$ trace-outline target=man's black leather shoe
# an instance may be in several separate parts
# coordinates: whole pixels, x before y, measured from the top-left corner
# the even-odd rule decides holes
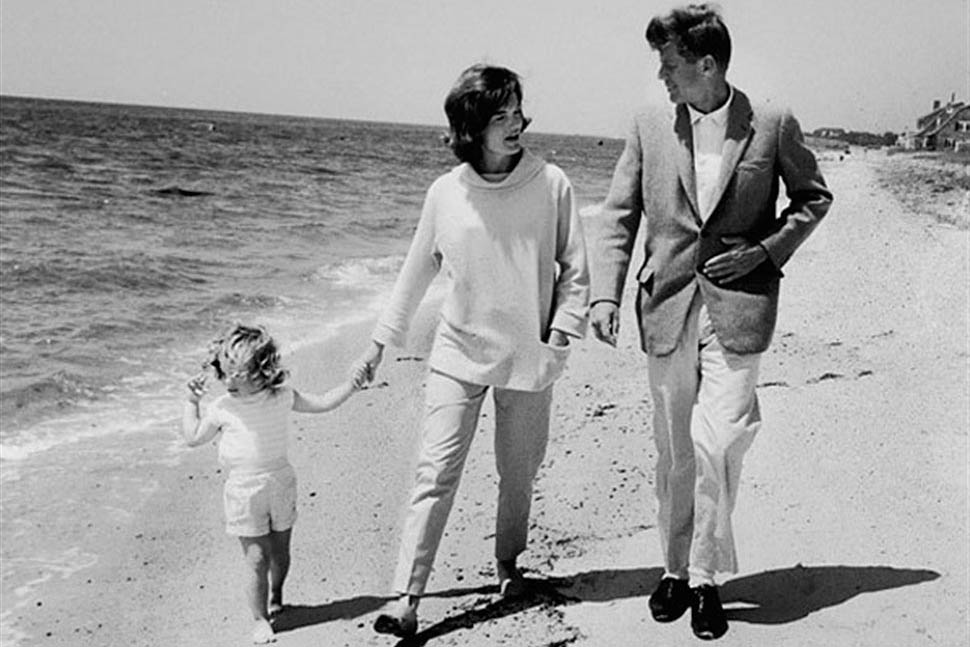
[[[664,577],[651,595],[649,601],[649,608],[654,619],[659,622],[671,622],[682,616],[691,604],[691,591],[687,581],[669,577]]]
[[[704,585],[691,589],[691,626],[694,633],[698,638],[706,640],[713,640],[721,637],[727,632],[728,624],[719,596],[717,587],[710,585]]]

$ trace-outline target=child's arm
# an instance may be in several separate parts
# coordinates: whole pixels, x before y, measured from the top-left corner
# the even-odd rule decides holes
[[[348,380],[323,394],[302,394],[294,389],[293,411],[305,413],[321,413],[333,410],[345,402],[359,387],[352,380]]]
[[[188,396],[184,405],[182,425],[182,436],[188,446],[193,447],[206,443],[216,436],[219,430],[219,425],[207,418],[202,418],[200,411],[200,401],[204,391],[204,376],[197,376],[188,382]]]
[[[292,408],[294,411],[308,413],[321,413],[335,409],[348,399],[354,392],[363,388],[371,376],[369,366],[358,361],[352,368],[350,376],[346,381],[322,395],[314,394],[302,394],[294,389],[294,400]]]

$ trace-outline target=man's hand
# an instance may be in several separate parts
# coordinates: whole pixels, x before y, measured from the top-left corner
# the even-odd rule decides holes
[[[611,301],[597,301],[590,310],[590,320],[593,331],[597,339],[614,347],[616,346],[619,330],[619,308],[617,304]]]
[[[766,250],[760,245],[753,243],[742,237],[725,237],[721,240],[732,248],[711,258],[702,267],[703,274],[716,283],[728,283],[744,276],[749,273],[768,258]]]

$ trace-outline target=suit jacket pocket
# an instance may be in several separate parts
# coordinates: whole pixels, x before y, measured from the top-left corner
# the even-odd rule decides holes
[[[740,161],[737,165],[737,171],[742,172],[760,173],[768,171],[772,166],[772,160],[768,158],[754,158]]]
[[[771,263],[766,261],[747,274],[731,282],[714,284],[725,290],[753,294],[768,294],[777,290],[777,286],[782,275]]]
[[[654,281],[654,277],[655,271],[645,263],[641,268],[637,276],[637,280],[643,290],[647,292],[648,295],[653,295]]]
[[[746,160],[738,164],[732,181],[727,192],[734,204],[733,210],[741,214],[753,211],[759,211],[766,205],[773,202],[771,198],[773,183],[775,176],[771,159],[757,158],[752,160]]]

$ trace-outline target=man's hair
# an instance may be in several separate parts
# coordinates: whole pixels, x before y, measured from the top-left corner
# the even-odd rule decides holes
[[[447,95],[444,105],[450,128],[448,143],[457,158],[461,161],[476,164],[481,156],[482,136],[492,117],[514,97],[521,103],[523,94],[520,79],[516,73],[504,67],[476,64],[463,71]],[[529,120],[523,122],[523,130],[527,127]]]
[[[211,342],[207,364],[213,368],[217,378],[223,381],[227,376],[222,362],[224,358],[239,366],[243,366],[252,381],[263,389],[277,390],[287,378],[287,373],[282,367],[280,354],[276,344],[264,328],[260,326],[249,326],[236,323],[223,335]]]
[[[673,43],[679,54],[689,62],[693,62],[709,54],[723,71],[727,70],[731,55],[731,40],[728,30],[721,17],[717,6],[709,3],[704,3],[675,8],[666,15],[654,17],[649,23],[646,30],[646,38],[651,47],[658,51],[669,43]]]

